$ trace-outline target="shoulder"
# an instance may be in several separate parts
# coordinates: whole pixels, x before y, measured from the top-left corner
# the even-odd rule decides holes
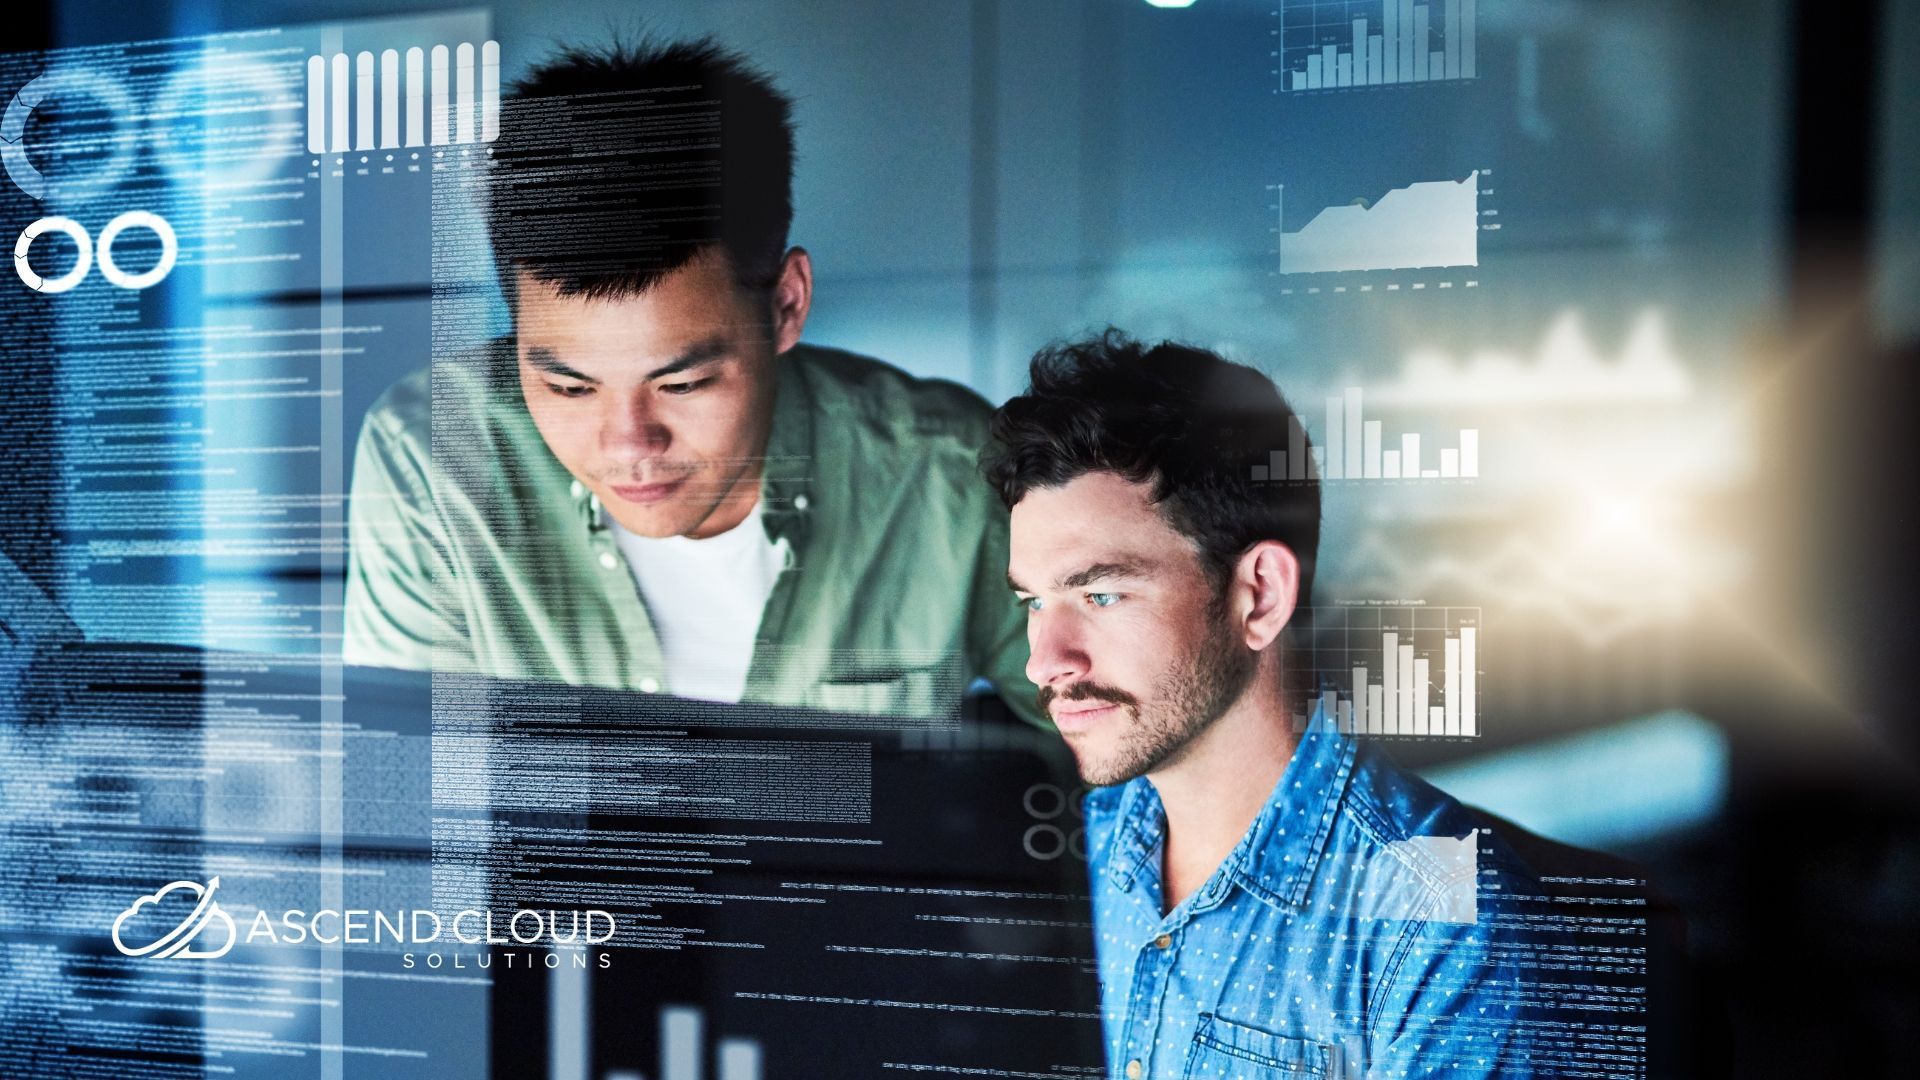
[[[511,338],[500,338],[410,372],[388,387],[369,408],[363,423],[363,438],[378,438],[411,445],[423,451],[430,445],[435,417],[458,422],[467,429],[499,414],[502,395],[498,374],[503,357],[510,356]]]
[[[858,432],[899,442],[955,443],[976,451],[986,437],[993,409],[978,393],[956,382],[915,376],[881,360],[837,349],[800,344],[780,360],[795,365],[813,397],[816,410],[837,424],[852,423]]]
[[[1393,916],[1474,922],[1471,913],[1519,892],[1531,892],[1532,872],[1501,836],[1489,829],[1486,817],[1398,766],[1375,747],[1359,746],[1344,815],[1354,835],[1351,842],[1366,854],[1357,861],[1371,896],[1391,907]]]

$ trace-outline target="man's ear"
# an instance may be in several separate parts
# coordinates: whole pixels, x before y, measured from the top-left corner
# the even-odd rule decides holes
[[[812,291],[812,270],[809,253],[797,246],[790,249],[783,258],[780,271],[772,290],[772,326],[776,354],[784,354],[799,342],[810,310]]]
[[[1254,651],[1265,650],[1277,640],[1295,612],[1300,581],[1300,564],[1293,551],[1282,542],[1269,540],[1257,543],[1244,552],[1236,564],[1232,586],[1238,602],[1236,612],[1244,644]]]

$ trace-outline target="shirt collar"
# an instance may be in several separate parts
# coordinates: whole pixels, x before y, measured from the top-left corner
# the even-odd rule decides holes
[[[776,388],[772,422],[764,461],[760,510],[769,541],[785,539],[796,558],[804,542],[815,497],[812,492],[813,464],[816,458],[814,398],[802,372],[797,349],[775,359]],[[595,495],[576,479],[569,488],[572,500],[588,530],[605,530],[612,521]]]
[[[1202,902],[1218,899],[1218,888],[1231,880],[1275,906],[1302,907],[1346,791],[1355,758],[1355,742],[1340,735],[1318,708],[1299,741],[1286,770],[1245,835],[1204,888],[1216,890]],[[1166,818],[1156,791],[1144,776],[1126,784],[1117,814],[1118,827],[1107,856],[1109,878],[1118,889],[1130,890],[1140,874],[1161,851]]]

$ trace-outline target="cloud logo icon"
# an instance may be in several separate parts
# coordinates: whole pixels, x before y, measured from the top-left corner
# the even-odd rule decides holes
[[[117,950],[128,957],[152,956],[156,958],[214,958],[225,955],[233,946],[237,936],[234,921],[212,898],[220,880],[216,875],[205,886],[190,880],[175,881],[150,894],[142,895],[116,917],[112,925],[112,940]],[[129,946],[123,938],[124,926],[150,905],[160,904],[167,895],[183,889],[197,898],[193,911],[164,934],[143,945]],[[203,950],[193,948],[193,943],[215,922],[224,929],[224,939],[216,948]]]

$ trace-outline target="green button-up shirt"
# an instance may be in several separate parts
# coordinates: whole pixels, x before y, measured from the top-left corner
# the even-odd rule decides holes
[[[914,718],[950,717],[972,678],[984,675],[1025,718],[1036,718],[1022,616],[1005,585],[1007,513],[977,471],[976,455],[988,438],[988,404],[956,383],[918,379],[870,358],[801,345],[778,358],[776,400],[761,490],[763,520],[771,540],[785,539],[791,554],[763,610],[742,701]],[[350,548],[343,654],[350,663],[670,692],[673,682],[641,594],[596,499],[551,454],[526,409],[513,370],[512,342],[504,339],[473,356],[441,361],[396,383],[369,411],[357,447],[349,510]]]

